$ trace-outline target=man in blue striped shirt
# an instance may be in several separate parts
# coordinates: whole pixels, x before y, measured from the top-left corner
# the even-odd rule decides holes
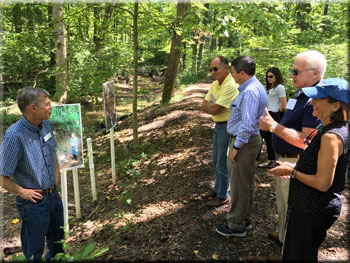
[[[231,182],[230,192],[231,200],[231,207],[227,217],[228,225],[216,227],[216,231],[220,234],[226,237],[235,236],[242,237],[246,235],[246,229],[251,229],[250,217],[252,213],[254,200],[254,189],[255,185],[254,178],[254,173],[256,166],[256,158],[260,150],[262,141],[259,132],[259,119],[264,113],[264,109],[267,105],[267,94],[265,88],[255,76],[256,65],[254,59],[249,56],[241,56],[232,61],[231,65],[232,69],[232,75],[235,80],[240,86],[238,87],[239,93],[235,101],[231,102],[231,111],[227,126],[227,131],[230,135],[229,151],[228,153],[227,164]]]
[[[27,261],[34,257],[34,262],[41,262],[46,240],[49,251],[45,258],[49,259],[57,254],[63,252],[63,247],[61,241],[64,237],[63,224],[64,226],[62,201],[56,189],[60,174],[55,150],[56,146],[56,142],[51,125],[48,119],[50,118],[52,108],[49,98],[49,94],[46,90],[38,88],[25,88],[20,91],[17,97],[18,106],[23,114],[20,120],[7,129],[0,147],[0,186],[12,193],[16,194],[16,206],[22,220],[21,237],[22,250]]]

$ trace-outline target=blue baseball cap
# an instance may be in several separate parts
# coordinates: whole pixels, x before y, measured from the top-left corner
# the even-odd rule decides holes
[[[328,97],[330,97],[338,101],[341,101],[346,103],[350,103],[350,94],[349,85],[347,81],[343,79],[337,78],[327,78],[329,79],[324,79],[319,82],[316,86],[303,88],[302,89],[306,96],[310,97],[311,98],[318,99]]]

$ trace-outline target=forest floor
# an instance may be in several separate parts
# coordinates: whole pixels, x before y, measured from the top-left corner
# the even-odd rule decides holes
[[[84,143],[88,137],[93,137],[93,143],[98,199],[94,203],[92,199],[88,161],[85,157],[85,168],[79,169],[79,180],[81,211],[82,217],[76,220],[71,172],[68,172],[69,232],[67,251],[71,253],[88,243],[95,242],[98,248],[108,247],[109,251],[98,258],[104,261],[114,260],[133,261],[152,261],[156,260],[169,261],[248,261],[254,259],[261,261],[281,251],[281,247],[267,238],[268,232],[276,230],[277,218],[274,189],[275,179],[263,169],[257,169],[255,174],[256,184],[255,207],[252,219],[253,227],[244,238],[224,238],[216,233],[215,227],[226,224],[225,215],[229,209],[228,205],[217,210],[205,206],[214,176],[211,160],[213,131],[214,125],[209,115],[200,112],[200,105],[210,85],[204,83],[188,86],[184,91],[182,100],[165,107],[157,103],[147,107],[138,113],[140,146],[132,145],[132,122],[131,117],[119,122],[115,132],[117,182],[112,184],[111,174],[109,134],[98,132],[98,122],[85,112],[83,116],[84,132]],[[319,259],[327,261],[349,260],[349,185],[343,193],[344,203],[341,216],[331,228],[319,252]],[[13,195],[0,188],[2,210],[0,219],[2,232],[1,247],[9,259],[19,245],[20,223],[12,220],[18,218]],[[263,150],[260,162],[265,162],[267,157]]]

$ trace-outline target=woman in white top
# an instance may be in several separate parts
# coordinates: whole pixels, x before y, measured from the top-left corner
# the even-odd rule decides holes
[[[266,75],[266,87],[268,94],[268,111],[275,121],[279,122],[283,115],[287,103],[283,77],[280,71],[277,67],[272,67],[267,70]],[[267,131],[260,131],[261,135],[264,140],[266,144],[268,156],[268,162],[257,165],[261,168],[265,168],[269,166],[271,161],[275,161],[276,159],[274,150],[272,144],[272,134]]]

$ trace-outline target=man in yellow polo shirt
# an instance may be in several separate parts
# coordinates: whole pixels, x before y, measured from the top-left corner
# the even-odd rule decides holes
[[[215,174],[215,183],[212,195],[218,197],[207,203],[208,206],[215,207],[221,206],[229,202],[229,185],[230,181],[227,168],[227,151],[229,140],[229,136],[226,130],[227,122],[230,115],[230,104],[238,96],[238,87],[229,71],[229,67],[227,58],[220,56],[215,56],[211,62],[209,71],[210,71],[215,81],[211,85],[209,90],[202,103],[201,110],[212,115],[212,118],[215,123],[215,127],[213,139],[213,152],[212,157]]]

